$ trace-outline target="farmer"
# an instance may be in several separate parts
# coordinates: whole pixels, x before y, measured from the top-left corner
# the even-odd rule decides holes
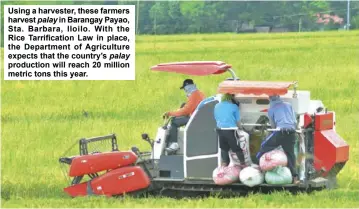
[[[222,97],[221,102],[217,104],[214,109],[214,116],[216,121],[217,127],[216,131],[219,137],[219,143],[221,150],[222,166],[226,167],[230,163],[229,152],[230,148],[237,156],[241,167],[245,167],[245,161],[243,152],[239,145],[237,138],[239,138],[237,130],[241,129],[240,118],[239,106],[234,101],[234,95],[228,94],[224,94]]]
[[[290,103],[284,102],[280,99],[279,95],[273,95],[269,96],[270,102],[270,106],[268,111],[268,115],[272,128],[277,129],[264,140],[261,145],[261,148],[257,154],[257,159],[259,160],[261,156],[265,153],[270,151],[276,148],[281,145],[288,158],[288,166],[293,176],[293,183],[298,184],[299,182],[297,173],[295,168],[296,162],[294,151],[294,146],[296,138],[295,134],[297,122],[295,113]]]
[[[186,125],[189,120],[191,115],[195,110],[199,103],[204,99],[205,99],[205,95],[199,90],[197,88],[192,79],[185,79],[180,89],[184,89],[185,92],[187,96],[187,102],[184,104],[182,104],[181,108],[175,111],[173,111],[167,112],[163,114],[163,118],[168,118],[169,116],[173,116],[172,121],[171,119],[169,134],[167,142],[168,146],[169,145],[166,149],[167,153],[172,153],[176,152],[179,148],[179,146],[177,142],[177,137],[178,127],[180,127],[184,125]]]

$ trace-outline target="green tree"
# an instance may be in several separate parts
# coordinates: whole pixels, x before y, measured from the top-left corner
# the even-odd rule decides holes
[[[151,32],[158,34],[164,34],[173,33],[172,28],[173,27],[169,27],[170,25],[169,16],[168,18],[169,3],[167,2],[161,1],[155,3],[150,10],[150,14],[149,14],[153,23],[153,31]]]
[[[169,8],[168,13],[169,19],[169,23],[173,29],[172,29],[174,33],[182,33],[186,28],[185,21],[183,16],[181,12],[180,6],[180,2],[176,0],[177,1],[170,1],[168,5]]]
[[[188,26],[186,30],[186,32],[193,33],[199,33],[201,30],[201,21],[200,17],[203,16],[204,5],[204,1],[199,1],[189,2],[185,1],[180,3],[180,10],[183,16],[185,17],[184,20],[187,24]]]

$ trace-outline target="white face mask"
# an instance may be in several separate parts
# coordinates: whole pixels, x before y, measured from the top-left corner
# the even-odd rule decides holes
[[[184,89],[188,97],[189,96],[190,96],[192,92],[195,92],[193,91],[197,90],[196,85],[195,84],[192,84],[185,86]]]

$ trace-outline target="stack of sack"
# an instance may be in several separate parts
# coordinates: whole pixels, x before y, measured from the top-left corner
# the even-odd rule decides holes
[[[264,183],[264,181],[269,184],[278,185],[291,184],[292,180],[292,175],[288,167],[287,168],[288,161],[287,157],[284,151],[281,146],[277,147],[277,148],[262,155],[259,161],[259,166],[255,164],[245,168],[240,171],[240,181],[245,185],[252,187]]]
[[[277,147],[277,148],[262,155],[259,161],[259,165],[253,164],[250,156],[249,143],[249,136],[247,133],[243,132],[238,140],[243,151],[245,159],[245,163],[247,167],[241,169],[239,160],[234,152],[230,151],[229,150],[230,162],[229,166],[225,167],[217,167],[213,172],[213,181],[218,185],[225,185],[235,183],[239,181],[245,185],[249,187],[253,187],[261,184],[265,182],[269,184],[276,185],[292,184],[292,176],[291,172],[287,166],[288,162],[287,156],[281,146]]]
[[[216,168],[213,172],[212,176],[215,183],[215,184],[220,185],[225,185],[235,183],[239,181],[239,174],[241,170],[240,166],[240,162],[236,154],[230,150],[229,153],[230,160],[230,164],[226,167],[222,167],[222,166]],[[238,143],[243,151],[244,156],[245,160],[245,164],[249,166],[249,165],[253,164],[250,156],[249,143],[249,134],[239,129],[237,133],[239,134]]]
[[[213,172],[213,180],[215,184],[220,185],[226,185],[238,182],[239,181],[248,186],[251,187],[262,184],[264,181],[264,175],[260,169],[259,165],[253,164],[251,165],[242,169],[237,165],[230,164],[229,166],[225,167],[220,167],[216,168]]]
[[[287,166],[288,162],[287,156],[286,155],[281,146],[280,146],[275,149],[262,155],[259,162],[260,166],[260,168],[264,173],[265,171],[265,179],[266,183],[274,185],[278,185],[291,184],[292,180],[292,176],[291,172]]]

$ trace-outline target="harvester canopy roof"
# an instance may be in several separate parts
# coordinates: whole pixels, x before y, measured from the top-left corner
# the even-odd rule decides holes
[[[227,93],[234,94],[244,94],[249,95],[247,94],[258,95],[268,95],[268,96],[276,94],[279,95],[284,95],[288,92],[288,88],[292,85],[293,85],[297,82],[286,82],[264,81],[253,81],[231,80],[227,80],[220,83],[218,89],[218,93],[222,93],[223,94]]]
[[[225,72],[232,67],[232,66],[221,61],[193,61],[189,62],[180,62],[164,63],[156,65],[151,67],[151,70],[156,71],[160,71],[173,72],[182,74],[200,76],[204,76],[214,74],[220,74]]]

